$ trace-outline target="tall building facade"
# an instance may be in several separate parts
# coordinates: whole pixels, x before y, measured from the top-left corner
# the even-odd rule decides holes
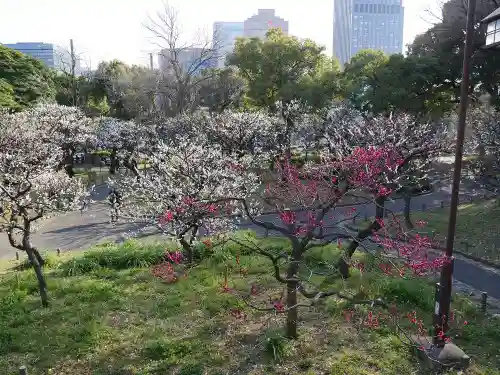
[[[7,47],[18,51],[41,61],[47,65],[48,67],[66,72],[70,72],[71,68],[71,55],[69,51],[59,46],[50,43],[34,42],[20,42],[22,43],[6,44],[3,45]],[[80,60],[76,57],[75,66],[75,73],[79,74],[81,69],[80,66]]]
[[[215,22],[213,25],[213,36],[214,46],[217,50],[217,56],[216,67],[221,68],[225,66],[225,61],[227,56],[233,51],[236,40],[239,37],[244,37],[244,22]]]
[[[341,65],[345,65],[359,50],[368,49],[380,50],[388,54],[403,53],[404,8],[402,4],[402,0],[335,0],[334,7],[334,52]]]
[[[333,52],[334,56],[339,62],[342,67],[351,59],[351,50],[352,16],[353,0],[334,0],[333,47]]]
[[[179,49],[176,53],[176,57],[172,56],[170,50],[166,49],[162,50],[158,55],[158,65],[161,72],[168,74],[174,72],[173,68],[172,61],[175,58],[183,72],[191,75],[195,75],[201,73],[205,69],[211,68],[215,65],[213,60],[212,51],[204,48],[187,48],[183,49]]]
[[[266,34],[269,30],[273,28],[277,28],[282,29],[283,33],[287,35],[289,30],[289,22],[280,17],[276,16],[274,9],[259,9],[257,14],[249,18],[244,21],[244,36],[250,38],[252,37],[265,38]]]

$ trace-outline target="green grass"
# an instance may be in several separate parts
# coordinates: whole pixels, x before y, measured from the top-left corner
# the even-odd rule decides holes
[[[494,199],[489,199],[460,205],[458,210],[455,243],[455,249],[478,258],[487,260],[500,266],[500,200]],[[449,207],[443,208],[434,208],[424,212],[420,211],[413,211],[411,214],[412,221],[415,225],[413,232],[434,237],[438,244],[444,247],[448,228],[449,216]],[[369,221],[360,221],[354,226],[360,228],[364,227],[370,223],[370,218]],[[396,235],[401,229],[390,228],[388,230],[390,234]],[[404,218],[401,214],[397,216],[401,224],[405,227]],[[419,225],[418,226],[418,222],[423,222]]]
[[[166,244],[141,245],[135,242],[128,242],[122,246],[106,245],[75,256],[51,260],[45,270],[51,299],[49,309],[40,308],[35,277],[31,269],[0,275],[0,367],[3,374],[15,374],[20,365],[27,365],[30,374],[209,374],[269,374],[387,375],[426,374],[394,331],[384,328],[373,330],[358,329],[345,321],[342,312],[346,306],[332,297],[313,309],[301,308],[300,339],[295,342],[286,341],[282,335],[283,318],[249,308],[234,296],[220,291],[227,269],[230,287],[247,291],[252,282],[276,296],[283,289],[273,278],[268,260],[250,255],[235,245],[216,249],[198,266],[190,270],[187,277],[174,284],[167,285],[150,275],[149,266],[161,261]],[[344,285],[337,278],[326,282],[318,277],[311,280],[313,284],[325,283],[324,287],[336,287],[370,296],[381,295],[400,306],[402,312],[415,310],[423,317],[430,317],[433,309],[432,287],[428,281],[384,277],[373,270],[361,276],[355,273]],[[470,321],[456,341],[475,359],[467,374],[499,375],[500,320],[494,321],[481,316],[469,301],[456,297],[453,308]],[[331,246],[314,252],[307,257],[308,267],[319,267],[340,257],[338,248]],[[280,252],[288,250],[284,239],[266,239],[261,242],[269,251]],[[230,310],[236,306],[248,314],[242,322],[231,316]],[[248,269],[248,275],[242,278],[235,264],[235,254],[241,255],[240,264]]]
[[[461,205],[458,212],[456,234],[456,248],[463,252],[480,258],[489,260],[500,265],[500,200],[493,199]],[[414,221],[422,220],[428,223],[423,228],[418,230],[430,234],[435,233],[437,239],[444,244],[447,232],[449,216],[449,208],[437,209],[426,212],[415,212],[411,214]]]

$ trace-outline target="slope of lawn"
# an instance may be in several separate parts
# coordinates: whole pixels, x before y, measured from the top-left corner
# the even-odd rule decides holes
[[[461,205],[458,212],[456,233],[456,248],[461,251],[480,258],[489,260],[500,265],[500,200],[496,199],[482,201],[472,202],[468,204]],[[412,218],[414,222],[422,220],[427,223],[423,228],[418,230],[431,234],[435,233],[437,240],[444,244],[446,238],[449,216],[449,209],[445,208],[424,212],[416,212],[412,213]]]
[[[500,199],[487,199],[460,205],[458,210],[455,243],[455,249],[465,254],[470,255],[476,258],[489,261],[500,266]],[[447,234],[449,218],[449,207],[443,208],[435,208],[425,211],[412,211],[411,217],[415,227],[411,232],[427,235],[434,238],[438,246],[444,248]],[[348,226],[357,229],[363,228],[370,224],[372,218],[367,221],[363,220],[359,221],[354,225]],[[402,226],[406,226],[404,219],[403,214],[396,214],[397,219]],[[397,235],[401,230],[394,228],[388,229],[390,235]]]
[[[427,370],[420,369],[409,349],[394,331],[384,327],[377,329],[357,329],[343,317],[344,304],[332,297],[313,309],[301,308],[300,313],[300,340],[288,342],[281,336],[282,316],[251,309],[230,293],[221,292],[225,273],[230,288],[248,290],[251,282],[259,286],[259,296],[278,295],[282,289],[273,278],[268,260],[246,254],[235,245],[206,251],[203,261],[175,284],[166,284],[151,275],[150,265],[161,262],[166,244],[141,245],[135,242],[128,242],[121,246],[110,245],[90,250],[73,258],[50,258],[45,269],[52,303],[46,310],[40,307],[34,274],[22,265],[0,276],[0,367],[2,374],[16,374],[19,366],[26,365],[30,374],[113,374],[155,374],[208,375],[237,374],[271,375],[276,374],[386,375],[429,374]],[[500,375],[500,319],[483,317],[470,302],[456,297],[454,310],[470,323],[457,331],[459,336],[456,340],[475,360],[466,374]],[[362,275],[355,273],[346,283],[346,287],[369,297],[381,295],[400,306],[402,314],[413,311],[426,319],[431,317],[433,308],[432,287],[428,281],[385,277],[366,258],[367,271]],[[327,247],[322,250],[318,249],[308,257],[309,267],[320,267],[340,256],[337,247]],[[286,243],[279,239],[265,239],[262,243],[268,250],[279,252],[286,250]],[[240,263],[249,273],[243,277],[235,265],[235,254],[241,255]],[[245,314],[244,318],[234,316],[231,312],[235,307]],[[342,283],[338,280],[329,280],[324,287]]]

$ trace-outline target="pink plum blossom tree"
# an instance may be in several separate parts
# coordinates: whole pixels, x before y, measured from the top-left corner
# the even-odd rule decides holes
[[[308,266],[307,258],[312,249],[320,248],[333,243],[341,245],[343,241],[364,247],[363,239],[347,230],[344,225],[353,215],[353,209],[342,210],[342,204],[347,197],[360,195],[362,191],[369,189],[378,198],[387,196],[392,192],[385,185],[384,175],[396,174],[405,161],[402,154],[390,147],[378,146],[356,147],[352,153],[341,158],[326,157],[321,164],[304,166],[301,170],[288,163],[276,167],[278,173],[284,177],[281,184],[270,186],[259,197],[268,203],[273,202],[279,220],[260,217],[253,214],[245,198],[235,199],[243,205],[246,216],[254,225],[283,236],[289,241],[290,249],[282,253],[276,253],[259,245],[257,241],[251,239],[243,240],[233,236],[232,240],[248,251],[265,256],[271,261],[276,280],[284,285],[286,290],[285,299],[271,300],[269,306],[256,306],[252,300],[257,294],[253,286],[249,293],[240,294],[248,304],[259,309],[281,313],[286,313],[286,336],[295,339],[298,335],[297,327],[299,307],[313,306],[324,298],[333,296],[354,305],[361,304],[376,306],[386,306],[386,302],[381,299],[365,300],[337,286],[321,290],[312,280],[319,277],[325,280],[332,277],[343,276],[343,271],[336,265],[329,265],[320,272]],[[384,249],[377,255],[382,265],[388,265],[402,274],[407,269],[419,275],[439,268],[448,260],[444,257],[429,258],[428,250],[433,246],[429,238],[406,238],[407,242],[403,241],[390,241],[378,236],[375,240]],[[348,254],[342,258],[347,268],[355,267],[362,272],[365,265],[352,260]],[[381,228],[385,227],[382,219],[377,221]],[[307,169],[307,180],[300,176]]]
[[[334,154],[336,158],[340,160],[352,154],[357,147],[386,147],[399,156],[401,163],[394,169],[383,169],[378,177],[378,183],[383,185],[390,194],[375,196],[376,214],[373,222],[358,233],[358,237],[366,238],[381,229],[379,222],[384,217],[385,203],[396,192],[402,194],[405,199],[405,219],[407,227],[414,228],[410,215],[410,203],[412,192],[429,183],[428,175],[431,170],[432,162],[442,153],[450,150],[452,143],[450,135],[446,127],[442,122],[428,121],[422,121],[415,117],[404,113],[398,113],[388,116],[365,117],[359,112],[346,104],[339,104],[331,108],[323,128],[323,137],[327,140],[328,150]],[[357,246],[354,240],[347,250],[348,257],[352,256]],[[344,264],[340,264],[345,276],[346,269]],[[376,193],[370,189],[369,193]]]

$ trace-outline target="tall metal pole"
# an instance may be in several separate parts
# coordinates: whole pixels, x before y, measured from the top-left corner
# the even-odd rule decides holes
[[[455,160],[450,210],[448,231],[446,243],[446,255],[452,261],[443,267],[440,280],[440,292],[439,305],[436,306],[436,311],[434,324],[435,328],[434,343],[442,345],[445,343],[438,337],[441,330],[446,333],[448,329],[448,320],[450,309],[452,286],[453,262],[453,251],[456,227],[456,222],[459,200],[459,190],[460,186],[464,139],[469,93],[469,84],[470,78],[469,67],[473,49],[473,41],[475,20],[476,0],[468,0],[467,25],[465,42],[463,66],[463,76],[461,84],[459,112],[459,119],[457,132]]]
[[[75,67],[76,69],[76,59],[74,49],[73,39],[70,39],[70,51],[71,65],[70,69],[72,90],[73,102],[73,106],[76,106],[78,101],[77,98],[76,76]]]
[[[153,70],[154,70],[153,57],[153,53],[149,53],[150,65],[150,69]]]

